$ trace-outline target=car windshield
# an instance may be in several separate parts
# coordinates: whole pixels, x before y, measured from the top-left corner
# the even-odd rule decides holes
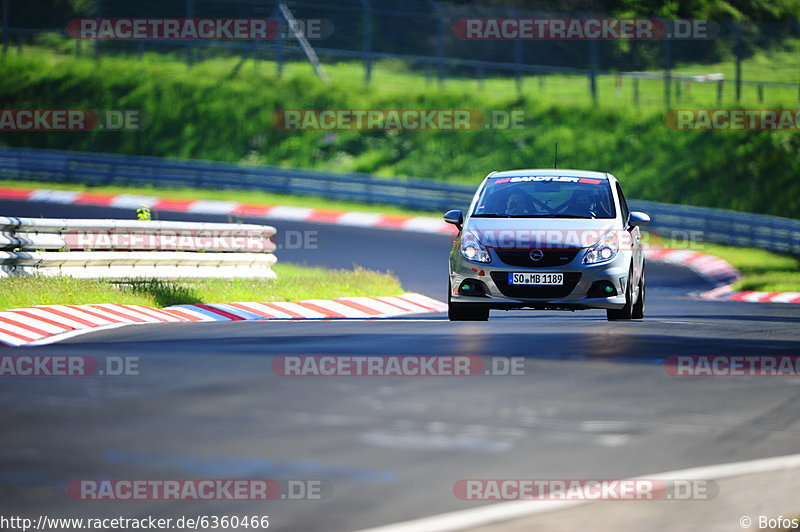
[[[604,178],[585,178],[570,176],[519,176],[511,177],[490,178],[483,189],[472,213],[473,217],[532,218],[615,218],[616,212],[608,180]]]

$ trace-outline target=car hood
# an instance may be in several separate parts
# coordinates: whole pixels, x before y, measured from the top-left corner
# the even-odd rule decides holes
[[[614,219],[532,218],[468,218],[463,230],[474,233],[485,247],[512,249],[553,248],[584,248],[593,245],[601,236],[615,229],[621,230]]]

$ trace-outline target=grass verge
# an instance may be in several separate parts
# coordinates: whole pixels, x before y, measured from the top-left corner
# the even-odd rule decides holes
[[[353,270],[331,270],[286,264],[278,264],[273,267],[279,277],[274,280],[234,279],[147,280],[122,282],[88,279],[29,277],[0,278],[0,310],[40,305],[63,304],[70,305],[108,303],[144,305],[159,308],[171,305],[224,302],[258,302],[295,301],[307,299],[327,299],[348,296],[392,296],[404,293],[398,279],[389,272],[378,272],[357,267]]]
[[[800,260],[796,257],[774,253],[758,249],[742,248],[712,244],[706,244],[702,251],[725,259],[740,271],[743,277],[732,286],[736,290],[746,290],[776,292],[800,292]]]
[[[794,256],[775,253],[759,249],[735,247],[709,243],[703,243],[692,247],[693,251],[718,257],[724,259],[741,272],[742,276],[740,280],[733,284],[733,289],[772,292],[800,292],[800,258]],[[667,239],[650,234],[647,241],[651,244],[672,248],[680,248],[685,247],[686,242],[671,242]]]
[[[609,75],[598,79],[600,104],[593,104],[585,77],[559,75],[525,76],[522,93],[517,94],[513,78],[487,78],[481,91],[474,80],[462,79],[426,84],[425,77],[396,62],[377,64],[373,83],[364,85],[360,63],[326,64],[332,82],[327,86],[317,79],[307,64],[288,63],[278,78],[272,63],[249,60],[240,68],[238,58],[209,58],[189,68],[181,59],[148,52],[139,57],[109,56],[80,58],[27,46],[22,52],[0,56],[0,97],[7,109],[58,109],[139,110],[142,128],[123,131],[94,130],[85,132],[23,131],[3,133],[0,143],[4,145],[199,159],[313,169],[334,173],[359,172],[475,184],[491,170],[552,166],[556,142],[560,167],[611,171],[620,178],[629,197],[660,201],[800,217],[798,180],[800,136],[797,131],[671,131],[664,122],[663,80],[640,80],[640,105],[632,103],[632,81]],[[477,110],[487,119],[468,130],[327,130],[315,127],[286,130],[279,111],[296,109],[366,109]],[[722,104],[717,104],[715,83],[677,84],[672,105],[677,109],[737,106],[729,83]],[[756,85],[745,85],[738,106],[753,109],[793,109],[797,101],[797,86],[766,86],[762,103]],[[748,81],[769,71],[771,80],[796,81],[796,49],[763,56],[763,64],[743,66]],[[680,73],[730,72],[732,65],[681,65]],[[492,121],[496,112],[521,118],[520,122]]]

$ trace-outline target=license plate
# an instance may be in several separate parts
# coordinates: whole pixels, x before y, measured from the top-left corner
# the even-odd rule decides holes
[[[563,285],[563,273],[508,273],[508,285]]]

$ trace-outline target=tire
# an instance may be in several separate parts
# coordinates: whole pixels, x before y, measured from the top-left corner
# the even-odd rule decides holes
[[[609,321],[630,320],[634,318],[634,307],[632,287],[632,277],[633,271],[631,267],[625,293],[626,301],[625,306],[621,309],[607,309],[607,318]]]
[[[450,321],[488,321],[489,315],[489,308],[482,305],[474,304],[469,304],[449,303],[448,308],[448,316]]]
[[[450,321],[488,321],[490,308],[484,305],[476,304],[454,303],[451,299],[451,287],[448,283],[448,317]]]
[[[633,319],[644,319],[645,310],[646,288],[644,263],[642,267],[642,272],[639,283],[639,296],[636,302],[633,307],[632,315]]]

